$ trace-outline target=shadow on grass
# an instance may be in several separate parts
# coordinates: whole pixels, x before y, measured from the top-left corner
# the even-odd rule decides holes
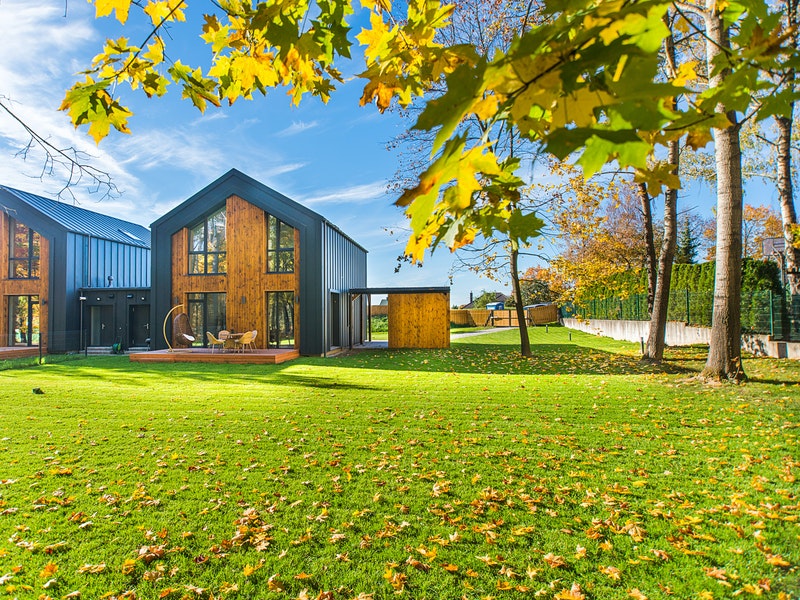
[[[520,353],[518,331],[510,330],[457,340],[447,349],[425,350],[374,349],[348,352],[328,358],[304,357],[279,365],[254,365],[177,363],[173,364],[131,363],[127,357],[98,357],[51,365],[54,369],[65,369],[88,380],[109,381],[123,385],[147,385],[150,375],[157,376],[160,385],[180,385],[186,378],[207,383],[211,392],[227,381],[240,386],[260,383],[290,387],[330,390],[375,390],[381,387],[381,377],[374,377],[363,384],[343,380],[336,369],[354,369],[437,373],[556,375],[625,375],[672,374],[690,377],[700,374],[707,357],[707,349],[703,347],[667,348],[665,361],[658,366],[640,362],[640,346],[567,330],[560,327],[530,329],[532,358],[523,358]],[[746,359],[745,369],[752,383],[784,385],[797,381],[800,368],[795,361],[779,361],[775,359]]]
[[[662,373],[677,374],[695,374],[697,369],[667,362],[660,365],[651,365],[640,362],[638,355],[624,354],[587,347],[573,343],[531,344],[533,357],[523,358],[518,348],[501,343],[472,343],[467,344],[454,344],[448,349],[424,350],[401,350],[385,349],[356,351],[330,359],[337,367],[351,368],[491,374],[596,375],[624,375]]]
[[[180,388],[187,379],[205,384],[210,394],[226,389],[230,394],[235,387],[244,391],[249,386],[261,383],[291,387],[331,390],[374,390],[380,387],[378,382],[374,381],[364,385],[343,381],[334,374],[308,374],[294,373],[288,370],[295,362],[284,363],[280,365],[202,364],[194,363],[150,363],[130,362],[127,357],[92,357],[81,361],[73,361],[69,364],[58,363],[50,366],[56,369],[69,370],[69,375],[85,381],[108,382],[120,386],[138,386],[147,385],[149,379],[157,380],[160,387],[173,386]],[[301,364],[306,363],[323,367],[335,365],[325,359],[308,358],[295,361]],[[36,369],[32,367],[24,370],[34,373]]]

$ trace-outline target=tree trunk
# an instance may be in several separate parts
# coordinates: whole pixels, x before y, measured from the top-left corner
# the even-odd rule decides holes
[[[656,256],[654,242],[653,223],[651,205],[650,203],[651,199],[645,184],[641,183],[637,187],[638,194],[641,204],[644,217],[646,254],[646,267],[648,283],[647,296],[647,303],[648,313],[652,315],[656,290],[657,279],[656,264]]]
[[[677,210],[678,190],[668,189],[665,195],[664,212],[664,231],[660,254],[654,300],[647,342],[642,360],[656,362],[662,362],[664,353],[666,329],[672,270],[677,243]],[[670,164],[675,166],[673,170],[677,171],[679,162],[679,141],[670,141],[668,147],[668,159]]]
[[[520,335],[521,353],[523,357],[531,357],[532,354],[523,304],[518,265],[519,249],[512,245],[510,260],[510,266],[514,300],[515,298],[515,308],[518,321],[518,326]]]
[[[792,119],[784,117],[776,117],[779,132],[778,143],[778,188],[782,219],[783,233],[785,242],[784,261],[783,265],[788,289],[792,295],[800,295],[800,249],[793,246],[794,238],[794,232],[798,225],[793,193],[791,157]]]
[[[677,206],[678,190],[668,189],[665,194],[664,209],[664,227],[657,276],[654,271],[655,281],[654,297],[647,342],[642,359],[644,361],[659,362],[663,360],[672,270],[677,244]],[[673,78],[677,76],[676,53],[673,34],[669,34],[665,40],[665,65],[669,77]],[[672,168],[672,173],[677,174],[680,160],[680,150],[679,141],[675,140],[668,143],[668,161]],[[670,19],[665,15],[665,24],[670,25]],[[673,109],[676,102],[673,98]]]
[[[710,346],[708,358],[701,377],[708,380],[729,380],[738,382],[746,378],[741,361],[741,284],[743,191],[742,187],[740,129],[735,112],[726,110],[725,106],[719,105],[716,112],[725,113],[731,124],[728,128],[714,130],[717,183],[717,227],[715,283]],[[705,15],[707,41],[706,56],[709,73],[714,72],[714,58],[730,46],[728,31],[716,9],[716,0],[707,0],[707,11]],[[727,69],[719,69],[709,81],[709,88],[719,87],[729,73]]]

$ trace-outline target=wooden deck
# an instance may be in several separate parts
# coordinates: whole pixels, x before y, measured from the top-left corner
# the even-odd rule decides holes
[[[10,360],[31,357],[39,356],[39,350],[38,346],[29,347],[21,346],[12,346],[10,347],[0,347],[0,360]],[[46,348],[42,348],[42,354],[44,355],[48,354]]]
[[[185,363],[248,364],[279,364],[299,357],[299,351],[295,349],[258,349],[243,352],[221,351],[217,349],[213,352],[206,348],[190,348],[192,349],[159,350],[155,351],[134,353],[129,354],[130,360],[134,362]]]

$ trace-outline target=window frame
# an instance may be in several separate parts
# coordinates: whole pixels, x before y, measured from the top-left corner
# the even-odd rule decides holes
[[[198,276],[227,274],[227,221],[226,206],[207,215],[203,219],[188,227],[188,275]],[[225,250],[209,250],[210,232],[210,222],[221,214],[224,215],[225,222],[223,243],[221,245]],[[194,233],[200,226],[203,230],[202,250],[194,250]],[[195,265],[200,265],[204,269],[195,271]],[[209,266],[216,265],[216,270],[209,270]],[[197,261],[192,259],[198,257]]]
[[[206,331],[210,331],[217,336],[219,331],[227,328],[227,292],[188,292],[186,300],[187,312],[195,339],[194,346],[208,347]],[[212,325],[210,317],[215,316],[212,311],[213,307],[220,309],[216,314],[218,321]],[[196,323],[196,314],[201,319],[203,323]]]
[[[20,280],[41,279],[41,235],[32,228],[13,218],[9,218],[9,224],[8,269],[9,279]],[[16,251],[15,244],[17,236],[17,225],[26,230],[26,239],[23,247],[28,253],[23,256],[16,256]],[[25,275],[19,275],[16,271],[16,266],[22,264]]]
[[[267,246],[266,251],[267,255],[266,265],[267,273],[294,273],[296,256],[295,247],[295,228],[274,215],[267,213]],[[291,246],[287,245],[281,245],[283,234],[291,232]],[[277,246],[272,248],[273,231]],[[289,265],[289,268],[282,268],[283,265]],[[288,255],[290,260],[285,260]]]
[[[294,291],[288,290],[267,290],[265,299],[266,315],[266,349],[276,349],[297,348],[296,314],[297,308],[297,299]],[[291,330],[282,329],[280,325],[291,325]]]

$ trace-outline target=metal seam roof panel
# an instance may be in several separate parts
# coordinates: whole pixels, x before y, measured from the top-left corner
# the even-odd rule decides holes
[[[70,232],[104,239],[129,245],[146,248],[150,248],[150,232],[147,228],[137,224],[112,217],[65,203],[42,197],[31,193],[0,185],[0,189],[7,192],[58,223]]]

